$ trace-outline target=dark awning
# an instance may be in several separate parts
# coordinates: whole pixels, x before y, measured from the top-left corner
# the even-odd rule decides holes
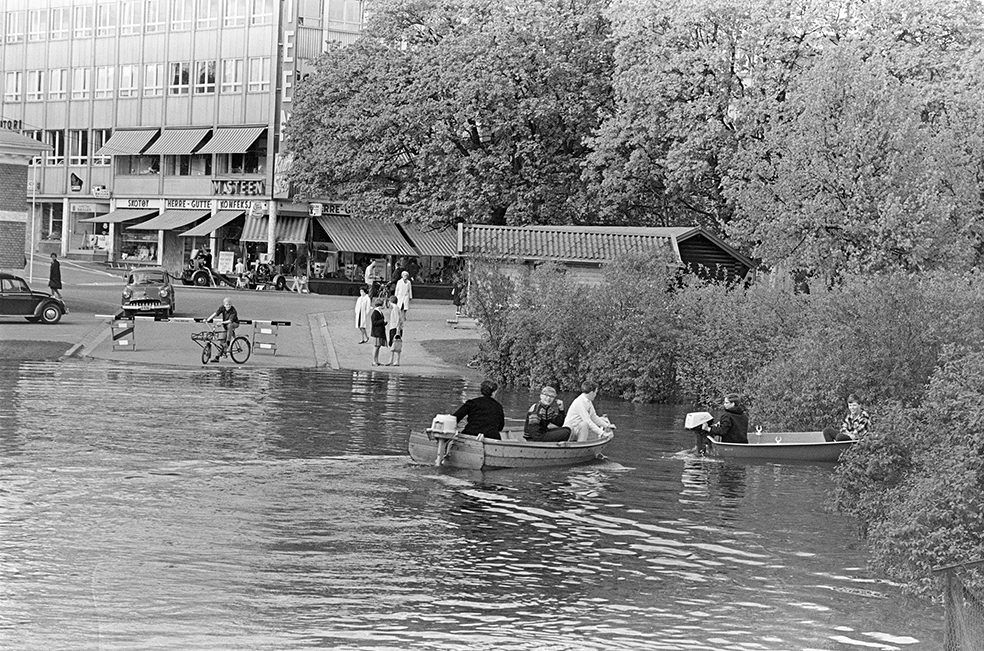
[[[299,244],[307,241],[308,217],[291,217],[277,216],[275,238],[277,242]],[[268,242],[269,217],[265,215],[260,217],[251,217],[247,216],[243,232],[240,240],[244,242]]]
[[[212,138],[196,153],[244,153],[252,146],[264,130],[264,127],[246,127],[244,128],[220,128],[216,130]]]
[[[319,223],[340,251],[388,255],[415,256],[417,254],[395,224],[381,221],[365,220],[345,216],[329,215],[317,216]]]
[[[96,152],[96,156],[119,155],[129,155],[140,154],[148,144],[158,133],[158,129],[140,129],[136,130],[115,130],[107,142]]]
[[[171,230],[188,224],[209,215],[211,211],[205,210],[166,210],[158,216],[145,222],[127,227],[127,230]]]
[[[150,155],[185,155],[193,153],[195,149],[209,133],[210,129],[165,129],[158,140],[143,153]]]
[[[158,212],[156,209],[118,209],[108,213],[88,218],[78,220],[78,222],[97,223],[120,223],[154,215]]]
[[[400,224],[400,226],[420,256],[452,257],[457,255],[457,235],[456,230],[449,228],[433,229],[417,224]]]
[[[219,211],[204,222],[183,233],[179,234],[180,237],[195,237],[206,236],[238,217],[244,215],[244,211],[240,210],[226,210]]]

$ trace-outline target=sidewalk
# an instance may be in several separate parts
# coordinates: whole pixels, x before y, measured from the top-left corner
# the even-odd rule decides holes
[[[255,347],[247,365],[256,367],[326,368],[373,371],[396,374],[480,377],[478,372],[465,366],[452,365],[425,351],[423,342],[472,340],[476,342],[482,337],[479,328],[455,329],[446,322],[455,314],[450,301],[413,301],[404,332],[404,346],[400,367],[370,366],[373,349],[370,344],[359,344],[360,336],[354,325],[354,298],[278,292],[240,292],[217,289],[181,288],[182,303],[189,304],[187,295],[194,292],[199,302],[209,306],[196,311],[205,315],[227,295],[231,297],[243,319],[290,321],[291,325],[278,327],[275,354]],[[125,362],[178,366],[201,367],[201,349],[191,339],[191,334],[205,329],[204,324],[178,320],[166,321],[138,318],[134,322],[135,351],[115,349],[108,319],[102,327],[89,332],[69,353],[81,356]],[[252,338],[254,325],[243,324],[238,334]],[[380,349],[380,362],[389,361],[389,349]],[[236,366],[231,361],[224,359],[213,366]],[[271,302],[275,302],[276,309],[271,311]]]

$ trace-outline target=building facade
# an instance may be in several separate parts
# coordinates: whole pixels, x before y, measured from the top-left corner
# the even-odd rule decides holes
[[[26,229],[25,250],[96,260],[156,264],[179,273],[194,249],[208,246],[225,265],[238,256],[291,258],[297,245],[310,241],[313,223],[308,205],[293,204],[283,172],[288,163],[281,154],[281,135],[290,116],[293,87],[331,42],[354,42],[362,28],[363,0],[2,0],[0,126],[47,144],[49,149],[31,160],[27,198],[33,229]]]

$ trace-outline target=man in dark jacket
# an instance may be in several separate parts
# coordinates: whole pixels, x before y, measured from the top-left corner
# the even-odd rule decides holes
[[[544,386],[540,395],[540,401],[530,407],[527,414],[524,429],[525,438],[532,441],[556,442],[569,440],[571,433],[571,429],[563,426],[566,414],[562,400],[557,399],[557,391],[551,386]]]
[[[712,436],[721,436],[720,441],[728,443],[740,443],[747,444],[748,416],[744,409],[739,403],[739,397],[735,394],[727,394],[723,401],[724,411],[716,422],[709,426],[705,423],[704,428]]]
[[[493,396],[499,386],[491,380],[484,380],[480,387],[481,396],[467,401],[453,414],[459,422],[467,418],[467,422],[461,433],[476,436],[481,434],[490,439],[502,439],[500,434],[505,424],[503,407]]]

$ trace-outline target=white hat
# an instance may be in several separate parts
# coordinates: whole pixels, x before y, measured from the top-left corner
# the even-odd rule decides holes
[[[691,412],[686,415],[685,426],[686,429],[691,429],[713,420],[713,416],[707,412]]]

